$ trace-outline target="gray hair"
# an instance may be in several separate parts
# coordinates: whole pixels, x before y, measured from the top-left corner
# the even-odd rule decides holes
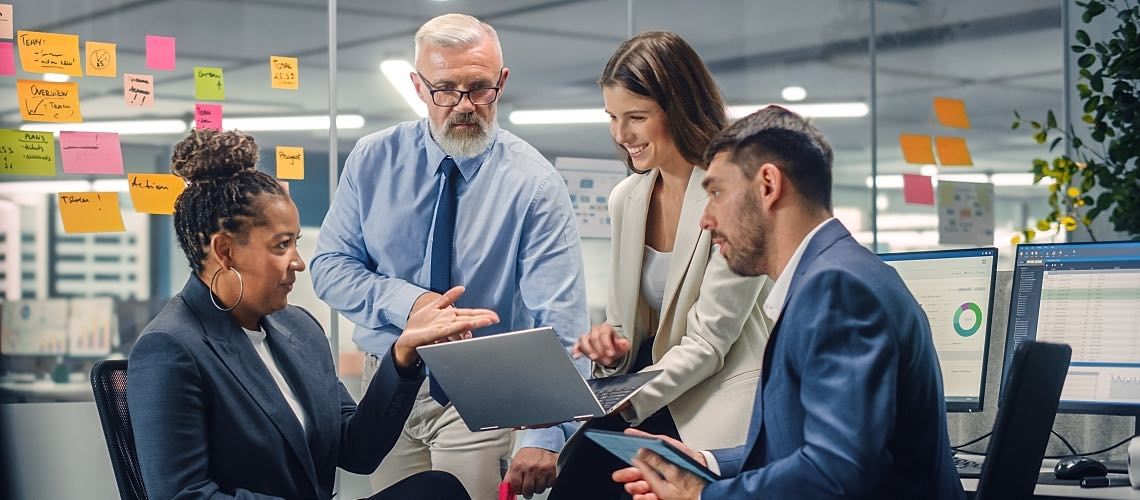
[[[422,46],[429,46],[453,48],[464,48],[473,46],[488,37],[493,41],[496,51],[501,58],[502,52],[497,33],[490,25],[468,15],[451,13],[433,18],[420,27],[415,36],[415,57],[417,61]]]

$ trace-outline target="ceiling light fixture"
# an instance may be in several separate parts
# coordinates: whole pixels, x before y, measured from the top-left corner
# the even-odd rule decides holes
[[[380,63],[380,70],[384,76],[404,100],[419,117],[426,117],[428,113],[426,104],[421,100],[408,76],[417,70],[407,61],[402,59],[389,59]]]
[[[61,83],[67,82],[70,80],[70,76],[68,75],[56,73],[44,73],[43,76],[43,80],[48,82]]]
[[[552,124],[573,124],[606,123],[610,121],[609,115],[601,108],[589,108],[587,109],[558,109],[536,110],[519,110],[511,112],[508,116],[509,121],[514,124],[521,125]]]
[[[574,109],[517,110],[510,113],[507,118],[512,124],[521,125],[580,124],[609,123],[609,117],[602,108],[580,108]],[[783,107],[808,118],[857,118],[865,116],[869,113],[869,107],[863,102],[838,102],[834,103],[799,104],[779,104]],[[726,110],[730,118],[740,118],[769,105],[767,104],[756,104],[752,105],[742,105],[728,106]]]
[[[781,90],[781,97],[787,101],[801,101],[805,99],[807,95],[806,88],[799,86],[787,86]]]
[[[931,177],[932,185],[937,186],[939,180],[960,182],[991,183],[999,187],[1031,187],[1035,186],[1032,173],[995,173],[991,174],[979,173],[971,173],[969,174],[945,174]],[[898,174],[891,175],[876,175],[876,181],[878,189],[903,189],[903,176]],[[1045,178],[1038,186],[1046,186],[1053,183],[1053,179]],[[869,175],[865,180],[866,187],[871,188],[872,180]]]
[[[330,119],[328,115],[310,115],[311,116],[245,117],[223,117],[222,127],[227,130],[234,129],[242,131],[292,131],[315,130],[328,130],[330,125]],[[363,116],[358,114],[345,114],[337,116],[337,129],[358,129],[364,126],[365,120]]]
[[[862,102],[835,102],[831,103],[791,104],[777,104],[806,118],[859,118],[869,115],[869,106]],[[769,105],[770,104],[760,104],[758,105],[744,105],[728,106],[727,110],[730,118],[735,119],[744,117]]]
[[[152,120],[93,121],[80,123],[54,123],[50,124],[32,123],[21,124],[20,130],[32,131],[51,132],[58,135],[61,130],[87,132],[114,132],[123,135],[136,135],[149,134],[153,135],[170,134],[182,134],[188,130],[186,122],[176,119],[154,119]]]

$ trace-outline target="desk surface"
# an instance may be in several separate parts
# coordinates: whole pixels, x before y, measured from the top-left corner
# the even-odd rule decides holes
[[[1103,499],[1140,500],[1140,490],[1134,489],[1128,486],[1096,488],[1082,488],[1078,485],[1064,485],[1038,484],[1033,492],[1035,497]],[[977,490],[978,478],[962,478],[961,481],[965,490],[970,493]],[[1042,462],[1041,473],[1052,473],[1057,460],[1053,459],[1047,459]],[[962,454],[960,456],[973,460],[980,461],[980,457],[974,455]],[[1109,474],[1110,477],[1122,477],[1127,478],[1127,474]]]

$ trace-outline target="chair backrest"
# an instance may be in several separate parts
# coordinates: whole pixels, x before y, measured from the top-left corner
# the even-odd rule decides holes
[[[1047,446],[1071,357],[1071,349],[1068,345],[1024,341],[1014,354],[1002,394],[996,419],[979,479],[976,500],[985,500],[989,498],[1012,499],[1031,498],[1037,483],[1041,462]]]
[[[127,360],[105,360],[96,363],[91,370],[91,378],[95,401],[107,444],[121,499],[126,500],[144,500],[148,498],[144,486],[136,452],[132,426],[127,401]]]

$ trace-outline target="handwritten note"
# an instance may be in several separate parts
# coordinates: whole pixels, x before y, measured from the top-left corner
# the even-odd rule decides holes
[[[11,42],[0,42],[0,76],[13,76],[16,74],[14,56],[14,48]]]
[[[115,133],[61,131],[59,137],[63,171],[72,174],[122,174],[124,169],[119,134]]]
[[[130,74],[124,73],[123,79],[124,83],[124,101],[128,106],[149,107],[153,106],[154,100],[154,79],[153,75]]]
[[[0,130],[0,174],[51,176],[56,176],[56,158],[54,138],[51,132],[35,132],[16,130]]]
[[[195,117],[195,128],[199,130],[211,129],[220,131],[222,126],[222,121],[223,113],[221,105],[196,103],[194,115]]]
[[[136,212],[154,214],[173,214],[176,199],[185,190],[185,183],[183,179],[171,174],[128,174],[130,195]]]
[[[282,179],[289,179],[300,180],[304,179],[304,152],[302,147],[298,147],[276,146],[276,156],[277,178]]]
[[[78,84],[74,82],[57,83],[35,80],[17,80],[17,91],[22,119],[27,121],[46,122],[82,122],[79,100]]]
[[[79,39],[78,35],[27,31],[19,30],[17,43],[21,62],[24,71],[32,73],[59,73],[74,76],[82,76],[79,48]]]
[[[933,164],[935,162],[931,138],[929,135],[908,134],[900,134],[899,139],[900,146],[905,162],[913,164]]]
[[[927,176],[915,174],[903,174],[904,188],[904,201],[909,204],[930,205],[934,205],[934,193],[931,178]]]
[[[933,106],[937,119],[942,126],[954,128],[969,129],[970,123],[963,100],[943,97],[933,97]]]
[[[201,67],[197,66],[194,68],[195,84],[195,97],[199,100],[224,100],[225,96],[224,87],[223,72],[222,68],[212,67]]]
[[[995,224],[994,211],[994,185],[987,183],[972,183],[941,180],[937,188],[939,223],[939,244],[993,245]]]
[[[939,162],[943,166],[973,166],[972,159],[965,139],[961,137],[941,136],[936,136],[935,141]]]
[[[7,39],[13,39],[13,6],[10,4],[0,4],[0,38]]]
[[[274,56],[270,56],[270,70],[271,84],[272,88],[278,89],[297,90],[299,84],[298,73],[299,69],[298,64],[298,59],[294,57]]]
[[[67,233],[120,232],[125,230],[118,200],[118,193],[112,192],[60,192],[58,196],[58,204],[64,230]]]
[[[86,63],[85,68],[87,76],[108,77],[113,78],[117,76],[117,46],[113,43],[87,41],[85,43]]]
[[[152,35],[146,35],[146,67],[150,69],[167,71],[171,71],[175,70],[176,64],[176,39],[171,37]]]

